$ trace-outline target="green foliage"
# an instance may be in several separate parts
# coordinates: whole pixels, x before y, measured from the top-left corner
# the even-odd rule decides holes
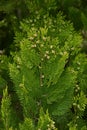
[[[0,89],[1,89],[6,85],[6,81],[0,76]]]
[[[19,125],[19,129],[22,130],[26,130],[24,129],[29,130],[56,130],[58,129],[54,126],[55,122],[51,120],[47,110],[46,115],[44,112],[42,108],[41,108],[38,120],[37,126],[35,128],[34,124],[30,118],[25,118],[24,123],[20,124]]]
[[[76,82],[77,82],[74,90],[75,92],[74,91],[75,95],[74,93],[73,108],[74,112],[72,116],[73,117],[72,120],[69,125],[70,130],[72,129],[79,130],[83,129],[87,129],[86,126],[84,118],[82,118],[84,114],[86,107],[87,103],[87,99],[86,95],[87,91],[87,85],[86,87],[87,82],[86,84],[87,80],[86,81],[87,77],[87,76],[85,72],[86,72],[87,61],[86,56],[85,54],[81,54],[77,55],[75,59],[73,64],[74,64],[75,71],[76,70],[78,71],[77,78]]]
[[[3,97],[1,103],[1,112],[0,110],[1,114],[1,120],[2,122],[0,123],[3,123],[3,129],[8,130],[13,129],[17,130],[14,128],[17,128],[18,122],[19,121],[16,113],[12,106],[11,101],[11,95],[8,94],[8,88],[6,87],[3,91]]]
[[[74,88],[77,84],[77,82],[81,82],[79,75],[84,76],[83,70],[84,72],[85,70],[85,65],[87,65],[87,61],[83,62],[82,61],[84,56],[84,54],[80,55],[82,56],[81,61],[80,61],[82,65],[81,68],[82,68],[80,73],[79,68],[78,70],[77,62],[79,62],[80,58],[79,59],[80,53],[80,46],[82,39],[80,35],[75,32],[72,26],[69,22],[65,21],[64,20],[60,13],[56,17],[49,16],[49,14],[45,14],[45,11],[43,16],[40,16],[38,12],[37,12],[35,16],[31,16],[30,18],[23,21],[20,28],[22,32],[16,33],[15,42],[19,42],[20,44],[20,52],[15,54],[14,59],[14,63],[9,65],[10,71],[10,75],[15,85],[15,89],[18,96],[21,104],[23,108],[23,111],[24,117],[31,118],[35,123],[37,120],[40,108],[43,107],[44,111],[48,109],[48,112],[51,114],[52,118],[56,120],[56,123],[59,123],[64,116],[66,117],[73,105],[74,99],[74,95],[75,97],[75,101],[77,102],[79,101],[80,106],[83,112],[85,110],[86,102],[86,97],[83,91],[83,88],[81,88],[81,92],[77,100],[77,93],[75,96]],[[86,76],[82,79],[86,80]],[[84,98],[84,103],[83,101]],[[63,128],[65,127],[64,125]]]
[[[87,30],[87,18],[85,14],[83,13],[82,12],[81,17],[82,21],[84,30]]]
[[[57,130],[57,127],[56,129],[54,124],[56,123],[50,119],[48,111],[46,111],[46,115],[43,110],[42,108],[40,111],[40,117],[39,117],[37,130],[41,130],[39,129],[44,130]]]
[[[35,130],[34,126],[31,119],[27,118],[25,118],[25,120],[23,124],[19,124],[19,129],[22,130],[26,130],[24,129],[29,130]]]
[[[72,68],[63,70],[65,66],[69,57],[69,52],[72,48],[69,48],[74,46],[74,48],[79,46],[80,39],[81,39],[80,36],[75,35],[75,33],[73,30],[72,26],[68,23],[64,22],[62,18],[59,13],[56,19],[54,17],[53,19],[45,15],[42,20],[43,24],[41,22],[41,27],[40,24],[36,19],[36,24],[33,23],[33,27],[29,24],[21,23],[21,28],[23,28],[23,32],[27,35],[23,37],[23,41],[21,38],[21,49],[20,54],[16,55],[14,61],[15,59],[15,63],[12,65],[10,65],[10,74],[15,84],[17,92],[25,111],[26,105],[28,109],[25,115],[29,115],[29,110],[31,115],[32,112],[34,116],[35,115],[37,114],[38,105],[38,101],[40,104],[40,99],[42,99],[41,104],[45,103],[44,106],[47,104],[52,104],[49,108],[49,110],[53,106],[55,106],[56,111],[56,115],[61,115],[65,113],[69,108],[71,105],[71,103],[73,91],[73,85],[75,81],[76,77],[76,72],[75,74]],[[67,108],[65,108],[65,111],[61,109],[63,108],[64,110],[64,106],[60,107],[59,110],[56,109],[59,105],[63,99],[67,98],[68,97],[64,94],[68,91],[72,92],[69,97],[70,101],[67,100]],[[69,87],[65,84],[66,80],[70,81],[69,86]],[[73,75],[72,80],[66,78],[71,78],[70,77],[69,75]],[[65,83],[61,84],[60,80],[63,80],[64,82]],[[76,38],[76,36],[80,38],[78,42]],[[73,41],[70,42],[70,38],[71,40],[73,36]],[[61,94],[61,99],[60,96],[58,98],[58,94]],[[73,45],[74,39],[76,44]],[[39,24],[39,28],[36,28],[38,24]],[[64,87],[64,88],[60,89],[60,86]],[[66,30],[68,30],[68,32],[66,35]],[[76,55],[73,52],[72,55]],[[68,35],[71,33],[70,37]],[[52,105],[55,104],[56,102],[56,106],[54,105]],[[35,108],[37,108],[36,110],[35,112]],[[53,89],[52,90],[52,91],[49,90]],[[52,97],[56,96],[55,97],[55,98]],[[73,35],[71,34],[74,33]],[[65,87],[65,86],[66,86],[66,90]],[[29,95],[27,94],[30,93]]]
[[[0,45],[1,49],[5,49],[7,54],[9,54],[9,48],[11,52],[17,49],[17,47],[14,43],[13,45],[14,34],[16,30],[18,30],[20,20],[24,18],[26,18],[32,16],[35,12],[39,11],[41,12],[43,16],[43,10],[50,13],[50,15],[58,14],[59,11],[62,11],[66,17],[66,18],[72,22],[73,22],[75,28],[79,30],[83,30],[83,29],[87,30],[86,28],[87,28],[86,22],[87,20],[87,7],[87,3],[86,1],[78,0],[77,1],[73,0],[69,1],[69,0],[50,0],[35,0],[31,1],[27,0],[19,1],[14,1],[8,0],[10,1],[1,0],[0,5],[0,14],[1,18],[0,25],[0,41],[1,41]],[[6,42],[5,40],[6,38]],[[15,49],[14,47],[15,45]]]
[[[55,123],[59,130],[66,129],[75,130],[86,130],[87,121],[86,123],[87,115],[86,117],[87,109],[87,73],[86,75],[87,67],[87,60],[86,55],[81,52],[81,47],[86,49],[87,39],[87,21],[87,16],[86,1],[78,0],[77,1],[73,0],[69,1],[70,0],[57,0],[59,1],[53,0],[46,1],[35,0],[31,1],[27,0],[21,1],[10,1],[1,0],[0,5],[0,13],[1,17],[0,26],[0,48],[6,51],[0,50],[0,92],[1,112],[2,120],[0,120],[0,128],[5,129],[11,130],[15,130],[20,129],[20,130],[35,129],[44,129],[57,129],[54,127],[54,123],[51,119],[55,120]],[[66,18],[73,22],[74,27],[78,30],[82,29],[82,33],[84,40],[82,45],[82,37],[75,32],[71,23],[65,20],[61,13],[58,13],[60,9],[66,16]],[[13,60],[9,65],[10,75],[12,81],[10,81],[8,74],[8,68],[9,58],[2,53],[8,54],[11,52]],[[7,87],[3,93],[3,99],[2,96],[2,91],[5,87],[7,83],[9,87],[7,93]],[[20,21],[20,27],[18,26]],[[12,107],[10,106],[12,101]],[[12,52],[15,50],[17,52]],[[44,113],[46,110],[46,114]],[[19,113],[17,117],[17,113]],[[21,120],[19,119],[21,116]],[[14,37],[15,32],[15,39]]]
[[[75,28],[78,29],[82,29],[83,27],[83,25],[81,17],[81,10],[78,8],[72,6],[70,7],[69,8],[69,12],[68,16],[69,18],[73,23]],[[77,18],[77,19],[76,20],[76,18]]]
[[[86,31],[87,26],[86,24],[87,18],[86,13],[87,15],[86,4],[87,6],[86,1],[78,0],[77,1],[73,0],[69,1],[70,0],[59,1],[61,0],[55,1],[57,0],[48,0],[50,1],[44,0],[46,1],[42,0],[43,1],[37,0],[30,1],[28,0],[18,1],[14,1],[8,0],[10,1],[1,0],[0,5],[0,14],[1,18],[0,25],[0,47],[1,49],[5,49],[6,54],[10,54],[10,52],[17,51],[19,48],[19,44],[14,43],[14,35],[17,30],[18,32],[19,26],[19,22],[24,18],[30,17],[34,15],[35,13],[35,12],[39,11],[39,13],[43,15],[43,11],[51,13],[49,14],[55,16],[57,15],[59,11],[61,11],[66,15],[66,19],[67,19],[74,23],[73,24],[75,28],[76,29],[81,30],[79,31],[84,30]],[[83,49],[83,51],[87,52],[87,49],[86,49]],[[84,46],[85,46],[83,42],[83,46],[82,48],[85,48]],[[86,43],[86,47],[87,48],[87,41]]]
[[[82,28],[86,27],[86,22],[85,22],[87,18],[87,14],[86,16],[87,12],[87,8],[86,10],[87,6],[87,1],[79,0],[75,1],[75,0],[68,1],[70,0],[61,0],[63,1],[58,0],[58,2],[56,2],[60,5],[56,7],[58,8],[58,9],[62,11],[63,11],[63,12],[66,16],[66,18],[72,21],[74,25],[75,29],[79,30],[80,29],[84,29]]]
[[[34,125],[33,121],[29,118],[25,117],[24,122],[20,123],[19,124],[18,130],[20,129],[21,130],[26,130],[24,129],[29,130],[36,130],[34,129],[38,130],[40,129],[45,130],[49,130],[47,129],[53,130],[57,130],[54,125],[54,123],[50,118],[47,110],[46,115],[43,110],[42,108],[40,111],[40,114],[38,120],[37,126]],[[1,129],[10,130],[17,130],[17,124],[14,128],[14,123],[16,123],[12,121],[16,119],[14,118],[18,118],[14,116],[13,115],[11,108],[11,100],[9,94],[8,96],[7,87],[3,92],[3,96],[1,108],[1,115],[3,123],[3,128]]]
[[[6,88],[3,93],[3,97],[2,101],[1,110],[3,123],[6,130],[10,130],[9,129],[11,125],[11,111],[10,104],[11,106],[10,102],[11,104],[10,99],[10,97],[8,95],[7,88]]]
[[[8,69],[9,58],[3,54],[1,54],[0,57],[0,96],[2,96],[3,90],[6,86],[9,81],[8,76],[9,78],[9,76],[8,72],[9,74]],[[1,103],[1,99],[0,101]],[[1,52],[2,52],[2,51],[1,50]]]

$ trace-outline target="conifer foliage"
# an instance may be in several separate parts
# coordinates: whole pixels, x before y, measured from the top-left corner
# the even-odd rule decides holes
[[[17,92],[22,105],[24,109],[25,116],[36,116],[36,115],[38,111],[39,107],[43,106],[46,110],[49,106],[49,111],[54,115],[62,115],[67,112],[70,107],[72,102],[73,86],[76,79],[76,73],[71,66],[65,68],[66,63],[67,64],[70,52],[72,47],[74,48],[79,47],[80,36],[78,34],[77,38],[76,35],[72,27],[69,23],[64,22],[62,18],[59,13],[59,16],[55,19],[56,18],[51,18],[46,16],[45,14],[43,18],[39,18],[42,17],[37,15],[38,21],[37,19],[35,20],[34,18],[35,23],[30,18],[30,26],[29,23],[21,22],[21,27],[25,36],[21,40],[21,49],[19,53],[19,54],[14,57],[15,63],[10,65],[10,74],[15,84],[15,88]],[[66,92],[69,91],[70,95]],[[44,19],[41,22],[40,19]],[[66,80],[68,80],[68,85],[66,81]],[[74,55],[72,52],[70,54]],[[74,46],[73,42],[75,42]]]
[[[84,75],[85,66],[87,65],[87,60],[84,60],[86,61],[82,63],[83,55],[84,54],[80,55],[80,45],[82,41],[82,39],[80,35],[75,32],[71,23],[64,20],[64,19],[60,12],[58,15],[54,17],[51,15],[41,12],[40,13],[36,12],[36,14],[32,16],[28,19],[24,20],[20,23],[20,31],[16,33],[15,41],[17,44],[20,43],[20,50],[19,52],[14,54],[14,62],[9,64],[10,76],[14,84],[14,88],[16,92],[23,110],[24,123],[19,123],[19,129],[22,130],[26,129],[27,130],[32,130],[36,129],[41,130],[56,130],[54,123],[54,122],[50,119],[49,114],[54,121],[55,121],[56,125],[59,125],[59,130],[66,129],[66,128],[67,127],[62,124],[62,128],[60,127],[61,123],[61,120],[67,118],[67,116],[70,116],[71,112],[72,112],[72,116],[68,119],[67,120],[67,122],[71,120],[71,121],[68,126],[69,126],[70,130],[73,125],[76,127],[74,123],[81,122],[79,121],[74,122],[72,118],[73,117],[77,118],[77,115],[80,115],[82,118],[81,112],[83,112],[87,103],[87,99],[86,98],[84,90],[83,92],[84,85],[82,86],[81,87],[82,83],[80,76],[79,78],[79,73],[82,77],[84,73],[83,79],[85,80],[87,78],[85,74]],[[76,87],[79,86],[81,90],[77,91]],[[80,72],[78,66],[82,68]],[[79,105],[80,109],[74,104]],[[76,100],[78,102],[73,102],[75,98]],[[71,110],[72,109],[74,109],[74,114]],[[4,98],[2,101],[2,107],[3,105],[3,100],[5,100]],[[40,113],[40,118],[39,115],[39,111]],[[80,56],[81,60],[79,58]],[[79,109],[79,113],[78,110]]]

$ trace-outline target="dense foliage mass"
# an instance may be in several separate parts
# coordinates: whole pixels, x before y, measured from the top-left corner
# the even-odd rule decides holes
[[[69,2],[68,0],[62,1],[51,0],[42,2],[38,0],[32,2],[27,0],[21,2],[13,1],[15,2],[1,0],[0,10],[1,18],[0,26],[1,28],[0,32],[1,34],[0,38],[1,42],[0,44],[1,48],[0,53],[0,112],[0,129],[3,130],[55,130],[87,130],[87,84],[87,68],[86,45],[86,23],[87,19],[85,13],[87,12],[84,8],[86,2],[81,6],[82,1],[77,1],[77,3],[73,0]],[[68,21],[66,21],[70,19],[73,23],[73,25]],[[63,13],[59,12],[63,10]],[[65,13],[66,17],[63,16]],[[77,18],[75,21],[75,16]],[[79,30],[78,32],[74,30]],[[75,29],[73,27],[74,24]]]

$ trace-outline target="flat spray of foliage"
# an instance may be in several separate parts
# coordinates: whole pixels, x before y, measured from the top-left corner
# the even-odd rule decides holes
[[[20,101],[20,103],[23,109],[23,113],[24,121],[22,124],[19,121],[19,129],[22,130],[56,130],[54,123],[49,116],[55,121],[57,127],[61,130],[67,130],[69,126],[69,130],[80,130],[79,127],[85,107],[87,103],[87,99],[85,95],[85,90],[86,92],[87,86],[85,89],[87,76],[86,77],[85,71],[87,63],[87,59],[86,59],[84,54],[80,54],[80,46],[82,39],[80,35],[75,32],[71,23],[64,20],[63,15],[62,17],[60,13],[54,17],[44,13],[40,12],[41,13],[36,12],[36,14],[20,23],[20,31],[16,33],[15,41],[18,45],[20,42],[20,51],[14,54],[14,61],[9,66],[10,72],[10,76],[14,84],[14,88]],[[80,128],[86,127],[84,122]],[[4,97],[2,103],[2,107],[4,107],[3,104]],[[5,112],[3,108],[2,109],[2,113]],[[43,111],[46,111],[46,116],[45,114]],[[3,114],[2,116],[3,120],[4,120]],[[40,111],[40,116],[38,115]],[[82,81],[81,79],[82,76]],[[77,118],[78,115],[78,120]],[[8,129],[9,130],[12,128]]]

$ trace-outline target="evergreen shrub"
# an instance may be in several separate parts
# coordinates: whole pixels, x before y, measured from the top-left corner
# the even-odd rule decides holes
[[[36,14],[24,20],[20,24],[20,31],[16,32],[15,41],[16,43],[20,43],[20,48],[19,52],[14,53],[14,57],[13,62],[9,64],[9,70],[10,76],[14,84],[14,89],[16,93],[20,103],[20,107],[22,108],[21,114],[23,115],[23,119],[19,120],[19,123],[15,121],[11,126],[10,124],[6,125],[10,119],[9,115],[5,115],[7,111],[7,109],[10,109],[10,104],[8,99],[6,95],[7,89],[4,92],[2,102],[1,110],[3,123],[6,130],[15,130],[13,129],[26,130],[52,130],[56,129],[55,127],[56,126],[59,130],[68,130],[66,129],[73,130],[81,130],[86,127],[86,123],[84,117],[84,113],[87,102],[86,94],[87,88],[86,84],[87,80],[86,72],[85,72],[87,64],[86,54],[81,54],[80,49],[81,51],[80,45],[81,47],[82,38],[80,34],[76,33],[71,23],[65,20],[61,13],[60,13],[54,17],[45,12],[41,10],[41,12],[36,12]],[[14,123],[18,125],[14,129]],[[5,99],[7,103],[5,105]],[[11,111],[9,110],[10,114],[13,110]],[[54,127],[54,122],[56,123]]]

